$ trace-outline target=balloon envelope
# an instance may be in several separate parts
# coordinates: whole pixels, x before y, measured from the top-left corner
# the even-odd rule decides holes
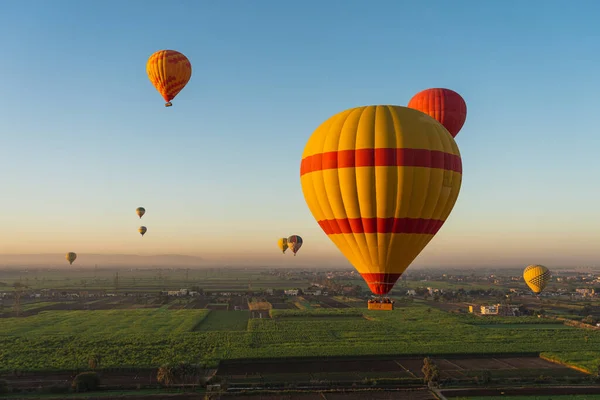
[[[151,55],[147,63],[146,68],[148,76],[151,82],[167,103],[166,106],[171,106],[170,101],[174,99],[179,92],[184,88],[190,79],[192,71],[190,61],[182,53],[172,50],[160,50]]]
[[[143,237],[147,230],[147,228],[145,226],[140,226],[138,229],[138,231]]]
[[[350,109],[333,116],[318,127],[309,139],[303,152],[300,175],[303,193],[309,209],[323,230],[363,277],[375,295],[387,294],[401,275],[439,230],[449,215],[458,197],[462,179],[462,165],[459,150],[454,140],[443,126],[427,115],[409,108],[398,106],[368,106]]]
[[[72,252],[70,252],[66,254],[66,258],[70,265],[75,261],[77,257],[76,253]]]
[[[288,248],[287,238],[280,238],[278,241],[278,246],[282,252],[284,255],[285,253],[285,252]]]
[[[529,265],[524,269],[523,276],[524,279],[529,288],[536,294],[542,292],[550,280],[551,274],[549,270],[545,266],[539,265]]]
[[[288,249],[289,247],[295,256],[296,254],[302,246],[303,242],[303,240],[300,236],[296,235],[293,235],[287,238]]]
[[[444,126],[453,137],[457,135],[466,121],[467,109],[465,101],[459,94],[452,90],[441,88],[430,88],[417,93],[409,102],[407,107],[418,110],[433,117]]]
[[[141,219],[143,215],[144,215],[146,211],[145,208],[141,207],[139,207],[136,209],[136,213],[139,217]]]

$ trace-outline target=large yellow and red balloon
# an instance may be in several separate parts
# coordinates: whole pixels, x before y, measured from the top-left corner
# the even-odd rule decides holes
[[[466,120],[467,110],[466,104],[463,98],[453,90],[441,88],[430,88],[417,93],[409,102],[407,107],[418,110],[433,117],[445,127],[454,138],[457,135],[463,126]]]
[[[347,110],[331,117],[317,128],[307,142],[301,161],[301,185],[307,205],[323,230],[363,277],[373,293],[379,295],[387,294],[401,275],[440,229],[452,210],[460,190],[462,178],[462,162],[457,144],[445,128],[434,119],[423,113],[406,107],[381,105],[360,107]]]
[[[157,90],[164,98],[167,107],[172,105],[171,100],[173,100],[176,96],[186,85],[190,79],[192,71],[190,62],[185,55],[173,50],[160,50],[151,55],[147,63],[146,68],[149,79]]]

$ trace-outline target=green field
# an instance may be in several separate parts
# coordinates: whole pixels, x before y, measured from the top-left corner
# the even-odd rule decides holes
[[[497,318],[498,326],[491,326],[490,320],[467,315],[452,314],[418,305],[414,305],[387,312],[352,309],[338,310],[273,310],[273,319],[248,319],[247,312],[232,311],[180,310],[153,309],[106,311],[52,311],[25,318],[0,319],[0,365],[3,370],[59,370],[86,366],[90,354],[102,354],[101,368],[136,367],[154,367],[163,363],[180,361],[213,364],[222,359],[318,356],[344,356],[402,354],[428,354],[542,352],[546,355],[595,371],[600,363],[600,332],[580,329],[565,329],[560,323],[554,326],[542,319],[527,317]],[[534,324],[540,324],[541,330],[530,329]]]
[[[134,333],[150,333],[160,335],[167,335],[188,332],[194,329],[208,314],[209,310],[169,310],[161,309],[117,310],[99,311],[49,311],[25,318],[8,318],[0,320],[0,337],[41,338],[51,336],[101,337],[105,336],[128,335]]]
[[[211,311],[209,315],[196,327],[195,331],[247,331],[249,316],[249,311],[237,311],[233,312],[225,311]]]

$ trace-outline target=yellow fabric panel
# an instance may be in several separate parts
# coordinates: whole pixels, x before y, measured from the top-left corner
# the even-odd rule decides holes
[[[347,110],[332,117],[317,128],[309,139],[305,147],[302,158],[325,152],[370,148],[393,147],[435,150],[457,155],[461,155],[456,142],[443,126],[433,118],[419,111],[400,106],[368,106]]]
[[[372,217],[387,218],[424,218],[445,220],[448,216],[460,190],[462,173],[432,168],[414,167],[393,167],[369,167],[333,169],[312,172],[301,176],[301,183],[306,201],[316,220],[347,218],[368,218]]]
[[[342,253],[355,268],[360,273],[403,273],[407,268],[434,236],[425,234],[399,234],[370,233],[366,234],[341,234],[329,235],[329,237]],[[374,254],[365,246],[357,246],[356,236],[364,238],[364,240],[357,243],[379,242],[384,245],[375,248]],[[390,249],[403,249],[403,251],[390,251]]]

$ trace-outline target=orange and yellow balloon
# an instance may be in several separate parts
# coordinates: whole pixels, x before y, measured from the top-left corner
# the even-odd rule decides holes
[[[144,207],[139,207],[136,209],[136,213],[140,219],[141,219],[143,215],[144,215],[146,211]]]
[[[147,231],[147,228],[144,226],[140,226],[138,229],[138,232],[141,234],[142,238]]]
[[[549,270],[545,266],[539,265],[530,265],[525,268],[523,273],[523,277],[525,281],[528,286],[535,294],[539,294],[544,290],[551,278],[551,274]]]
[[[73,252],[68,252],[65,257],[71,266],[76,259],[77,258],[77,254]]]
[[[433,117],[445,127],[454,138],[457,135],[465,123],[467,114],[467,107],[463,98],[456,92],[452,90],[443,88],[430,88],[422,91],[416,94],[408,103],[408,107],[418,110]]]
[[[278,241],[278,246],[284,255],[285,253],[285,252],[288,248],[287,238],[283,237],[285,238],[280,238]]]
[[[302,189],[308,207],[323,230],[363,277],[373,293],[379,295],[387,294],[402,274],[444,224],[458,197],[462,179],[462,162],[457,144],[447,130],[438,122],[426,114],[406,107],[380,105],[353,108],[333,116],[319,126],[308,140],[303,153],[300,172]]]
[[[176,96],[186,85],[190,79],[192,71],[190,62],[186,56],[174,50],[160,50],[151,55],[147,62],[146,69],[149,79],[157,90],[162,96],[166,102],[165,106],[168,107],[172,105],[171,100],[173,100]]]

